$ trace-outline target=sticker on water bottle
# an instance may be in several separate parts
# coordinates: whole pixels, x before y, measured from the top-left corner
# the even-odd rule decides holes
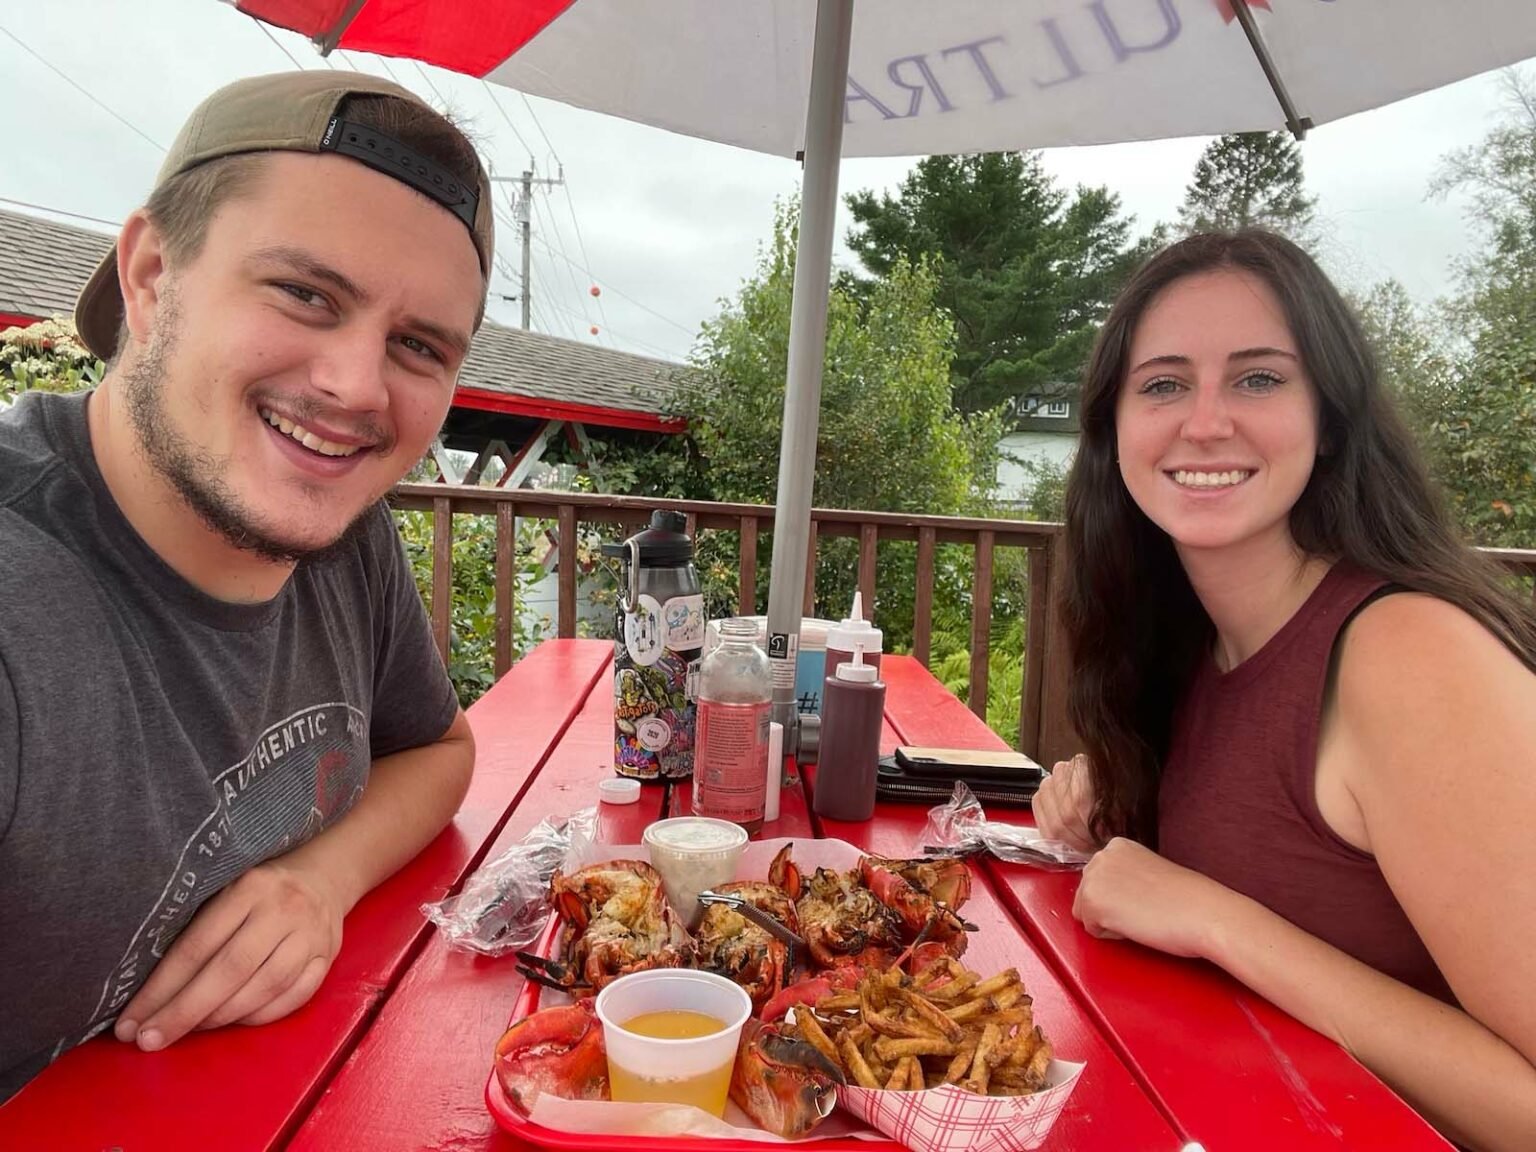
[[[652,666],[660,659],[665,648],[665,625],[661,606],[655,598],[647,594],[640,594],[632,611],[625,613],[624,630],[626,648],[631,659],[635,664],[644,667]]]
[[[636,735],[641,747],[651,752],[659,752],[665,750],[672,737],[672,727],[658,717],[651,717],[639,721],[636,725]]]
[[[703,596],[698,594],[669,598],[661,609],[663,646],[676,652],[702,647],[705,636],[705,620]]]

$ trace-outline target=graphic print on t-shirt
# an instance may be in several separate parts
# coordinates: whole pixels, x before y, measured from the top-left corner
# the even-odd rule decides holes
[[[122,1009],[201,904],[253,866],[306,841],[348,809],[364,788],[370,761],[367,716],[345,701],[311,705],[268,727],[257,737],[247,755],[212,778],[217,804],[186,842],[157,902],[138,929],[115,970],[107,976],[87,1037],[103,1029]]]

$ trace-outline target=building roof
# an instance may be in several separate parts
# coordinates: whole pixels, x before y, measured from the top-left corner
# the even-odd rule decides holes
[[[71,316],[80,290],[115,241],[114,235],[7,211],[0,211],[0,312],[45,318],[55,315]]]
[[[638,413],[653,419],[663,411],[677,373],[690,371],[685,365],[486,322],[475,337],[460,374],[458,403],[485,408],[483,393],[506,399],[494,407],[513,412],[521,401],[530,401],[529,409],[547,417],[553,409],[565,417],[603,424],[603,412]],[[39,317],[71,314],[79,292],[116,237],[24,214],[0,210],[0,314]]]
[[[676,373],[690,371],[684,365],[505,326],[487,320],[476,335],[460,374],[459,386],[559,404],[571,404],[651,414],[660,413],[675,386]]]

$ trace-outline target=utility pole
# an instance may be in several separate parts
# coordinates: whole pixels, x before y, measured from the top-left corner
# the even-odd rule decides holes
[[[525,331],[531,328],[531,196],[533,173],[531,164],[522,174],[522,193],[517,206],[517,216],[520,225],[522,244],[521,280],[521,326]]]
[[[532,159],[519,178],[490,176],[491,183],[508,183],[520,185],[520,195],[516,195],[514,214],[521,237],[521,290],[518,298],[521,303],[521,326],[525,331],[531,328],[531,198],[534,185],[551,188],[563,185],[563,165],[557,178],[536,178]]]

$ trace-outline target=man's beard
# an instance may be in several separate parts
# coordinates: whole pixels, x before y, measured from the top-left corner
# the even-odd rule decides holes
[[[174,288],[163,292],[148,346],[124,369],[123,386],[127,412],[146,459],[210,528],[235,547],[276,563],[325,562],[346,551],[365,532],[371,501],[333,541],[318,545],[307,545],[281,539],[259,524],[256,517],[223,480],[224,465],[214,456],[179,433],[164,405],[163,384],[167,363],[179,337],[180,312]]]

